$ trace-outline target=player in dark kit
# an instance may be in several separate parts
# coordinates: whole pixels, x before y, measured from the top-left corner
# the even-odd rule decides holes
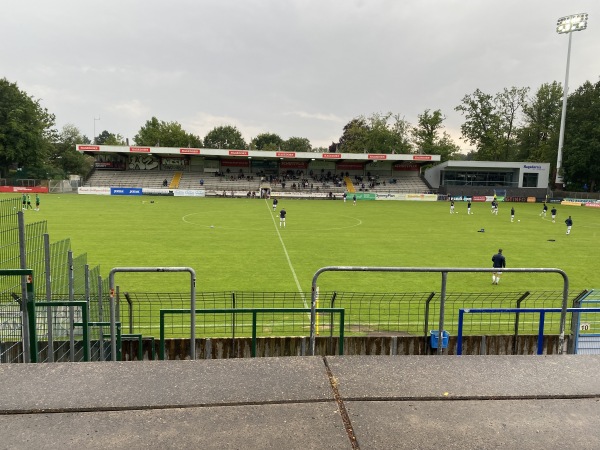
[[[277,198],[274,198],[273,201],[273,211],[275,211],[277,206],[278,202]]]
[[[506,261],[504,256],[502,253],[502,249],[499,249],[497,254],[492,256],[493,268],[496,269],[501,269],[506,267]],[[502,273],[501,270],[493,271],[492,281],[493,279],[492,284],[498,285],[500,278]]]
[[[555,207],[553,207],[551,211],[551,215],[552,221],[554,224],[555,222],[557,211]]]
[[[286,211],[283,207],[280,211],[280,227],[286,227]]]
[[[565,221],[567,228],[566,234],[568,235],[570,234],[573,223],[571,216],[569,216]]]
[[[511,207],[511,222],[514,222],[515,211],[514,207]]]

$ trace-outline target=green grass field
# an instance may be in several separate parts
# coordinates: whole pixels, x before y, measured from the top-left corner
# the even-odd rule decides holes
[[[103,278],[113,267],[192,267],[197,273],[197,291],[300,291],[309,294],[314,273],[323,266],[491,267],[491,257],[501,246],[507,259],[507,267],[561,268],[569,275],[571,292],[598,287],[597,248],[600,231],[600,211],[592,208],[558,205],[557,223],[539,216],[542,204],[500,203],[499,216],[493,216],[487,203],[473,203],[473,215],[466,215],[466,204],[457,202],[455,215],[449,214],[449,204],[442,202],[359,201],[355,207],[351,202],[315,200],[280,200],[277,211],[283,207],[288,211],[286,228],[280,228],[278,215],[273,211],[271,202],[259,199],[239,199],[172,197],[124,197],[49,194],[42,196],[41,211],[25,211],[26,222],[47,220],[51,241],[70,238],[74,254],[87,253],[90,266],[100,265]],[[440,274],[410,274],[329,272],[319,278],[319,289],[354,292],[423,292],[440,290]],[[558,274],[504,274],[500,286],[491,286],[491,274],[460,274],[448,275],[447,291],[466,292],[562,290],[563,280]],[[119,274],[115,282],[124,290],[143,292],[187,292],[190,286],[188,274]],[[574,218],[573,232],[567,237],[564,220],[569,214]],[[510,206],[515,205],[518,222],[510,223]]]

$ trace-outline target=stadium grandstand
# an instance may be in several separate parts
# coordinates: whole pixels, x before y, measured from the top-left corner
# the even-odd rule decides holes
[[[206,196],[241,196],[270,194],[277,192],[292,197],[340,197],[342,193],[401,194],[431,194],[436,192],[423,177],[423,165],[440,162],[440,155],[406,154],[353,154],[210,149],[88,145],[77,145],[77,150],[95,157],[94,170],[85,182],[83,188],[141,188],[159,194],[161,190],[204,191]]]

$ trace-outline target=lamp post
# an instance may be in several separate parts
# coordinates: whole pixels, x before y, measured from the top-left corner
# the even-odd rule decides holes
[[[559,138],[556,171],[556,176],[555,183],[562,186],[563,182],[563,178],[560,172],[562,164],[562,154],[564,139],[564,133],[566,114],[568,91],[568,81],[569,73],[572,32],[585,30],[587,27],[588,13],[582,13],[559,18],[557,22],[557,28],[556,30],[558,34],[569,34],[565,82],[563,88],[563,99]]]
[[[96,121],[100,121],[100,116],[97,117],[97,119],[94,115],[94,129],[93,144],[96,144]]]

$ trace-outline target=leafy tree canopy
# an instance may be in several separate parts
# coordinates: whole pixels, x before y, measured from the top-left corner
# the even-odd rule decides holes
[[[134,138],[136,145],[170,147],[192,147],[197,148],[202,147],[202,142],[199,137],[185,131],[179,123],[175,122],[170,122],[160,121],[155,117],[153,117],[142,126]]]
[[[343,134],[340,138],[338,148],[339,152],[352,153],[410,153],[412,149],[409,137],[410,124],[398,115],[392,115],[392,113],[382,114],[377,113],[368,118],[360,116],[351,120],[344,128]]]
[[[6,78],[1,78],[0,86],[0,171],[5,171],[10,167],[40,168],[44,166],[50,149],[50,142],[56,132],[54,128],[55,117],[40,105],[39,101],[29,96],[18,88],[17,84],[9,82]]]
[[[252,147],[258,150],[272,151],[276,151],[280,150],[283,143],[283,139],[279,135],[272,133],[263,133],[251,140]]]
[[[281,145],[281,150],[289,152],[310,152],[312,148],[310,141],[306,138],[296,137],[292,137],[284,141]]]
[[[247,145],[240,132],[235,126],[227,125],[213,128],[212,130],[208,132],[204,138],[204,144],[205,148],[241,149],[245,149]]]

